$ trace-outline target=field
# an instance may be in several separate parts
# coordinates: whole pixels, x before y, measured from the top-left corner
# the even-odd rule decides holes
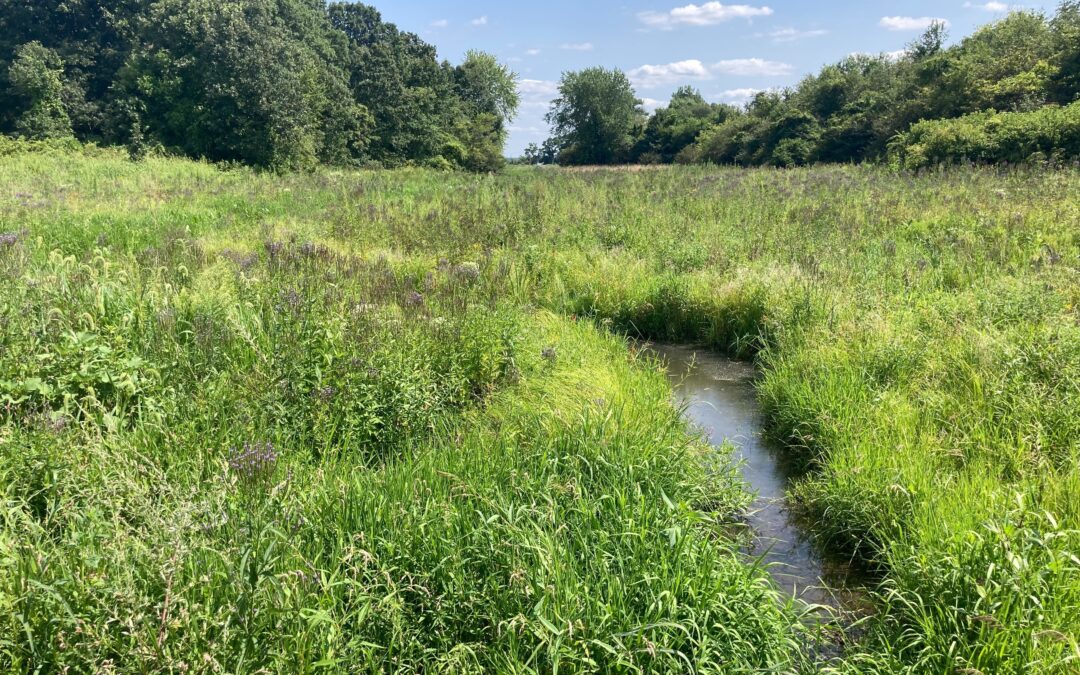
[[[779,672],[1060,673],[1080,667],[1080,170],[963,168],[915,174],[862,166],[748,170],[689,167],[634,172],[513,169],[495,177],[407,170],[276,175],[173,159],[128,160],[109,151],[13,153],[0,166],[0,669],[7,671]],[[807,470],[793,495],[825,543],[873,569],[877,610],[842,650],[818,648],[830,639],[740,554],[731,526],[750,499],[733,468],[683,425],[660,366],[637,351],[635,338],[696,343],[757,363],[768,430]]]

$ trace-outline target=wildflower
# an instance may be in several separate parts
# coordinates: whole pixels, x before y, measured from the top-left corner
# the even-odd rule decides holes
[[[19,236],[16,232],[6,232],[4,233],[0,233],[0,247],[6,248],[13,247],[18,242]]]
[[[278,457],[272,443],[252,443],[246,442],[242,450],[234,448],[231,452],[228,464],[231,471],[235,473],[242,483],[249,484],[258,483],[270,478],[275,470]]]
[[[225,249],[220,252],[220,256],[234,263],[243,270],[247,270],[254,266],[258,261],[258,256],[254,253],[250,253],[246,254],[229,249]]]
[[[471,282],[479,278],[480,274],[480,269],[478,264],[474,262],[465,262],[454,267],[453,270],[454,276],[464,281]]]
[[[263,245],[271,261],[277,260],[284,251],[285,247],[284,243],[273,241],[268,241]]]
[[[406,298],[406,305],[410,307],[421,307],[424,303],[424,296],[418,292],[414,291],[411,291]]]
[[[303,299],[299,292],[294,288],[291,287],[280,293],[280,302],[276,308],[280,312],[286,309],[290,310],[294,315],[298,312],[303,303]]]

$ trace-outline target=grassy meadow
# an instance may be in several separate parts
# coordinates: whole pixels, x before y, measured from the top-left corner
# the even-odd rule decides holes
[[[175,159],[132,161],[108,151],[10,153],[0,164],[0,667],[17,672],[792,672],[1057,673],[1080,671],[1080,170],[961,168],[915,174],[870,167],[741,170],[704,167],[583,171],[515,169],[494,177],[412,170],[275,175]],[[700,343],[758,364],[768,430],[807,471],[792,495],[826,545],[864,561],[874,571],[877,611],[839,655],[815,647],[824,638],[758,567],[747,562],[730,527],[750,500],[733,467],[685,428],[660,365],[638,353],[634,338]]]

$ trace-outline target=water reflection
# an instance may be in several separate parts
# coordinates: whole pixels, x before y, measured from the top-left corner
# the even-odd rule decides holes
[[[734,458],[741,462],[742,477],[757,496],[745,518],[755,535],[747,552],[768,564],[772,576],[780,587],[805,602],[846,610],[866,609],[866,602],[858,572],[850,565],[822,551],[809,536],[808,525],[789,510],[786,493],[797,473],[783,451],[767,443],[761,435],[763,422],[754,387],[756,372],[750,364],[730,360],[702,350],[682,346],[654,345],[650,348],[663,360],[679,402],[685,405],[687,418],[706,433],[710,443],[717,447],[729,441],[734,447]]]

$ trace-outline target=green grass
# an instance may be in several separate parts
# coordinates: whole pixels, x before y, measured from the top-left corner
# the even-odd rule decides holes
[[[786,171],[682,168],[638,172],[517,170],[494,178],[412,171],[275,176],[162,158],[134,164],[110,153],[58,152],[9,156],[0,170],[0,217],[13,242],[0,244],[0,482],[5,494],[0,540],[0,663],[12,670],[116,670],[625,671],[1067,672],[1080,667],[1080,206],[1080,172],[962,169],[915,175],[851,166]],[[858,645],[828,663],[814,662],[811,633],[724,531],[748,499],[729,467],[686,434],[656,365],[633,357],[622,335],[706,343],[759,364],[768,430],[809,468],[793,494],[828,545],[862,557],[880,573],[879,613]],[[278,457],[271,467],[229,467],[237,447],[271,442]]]

